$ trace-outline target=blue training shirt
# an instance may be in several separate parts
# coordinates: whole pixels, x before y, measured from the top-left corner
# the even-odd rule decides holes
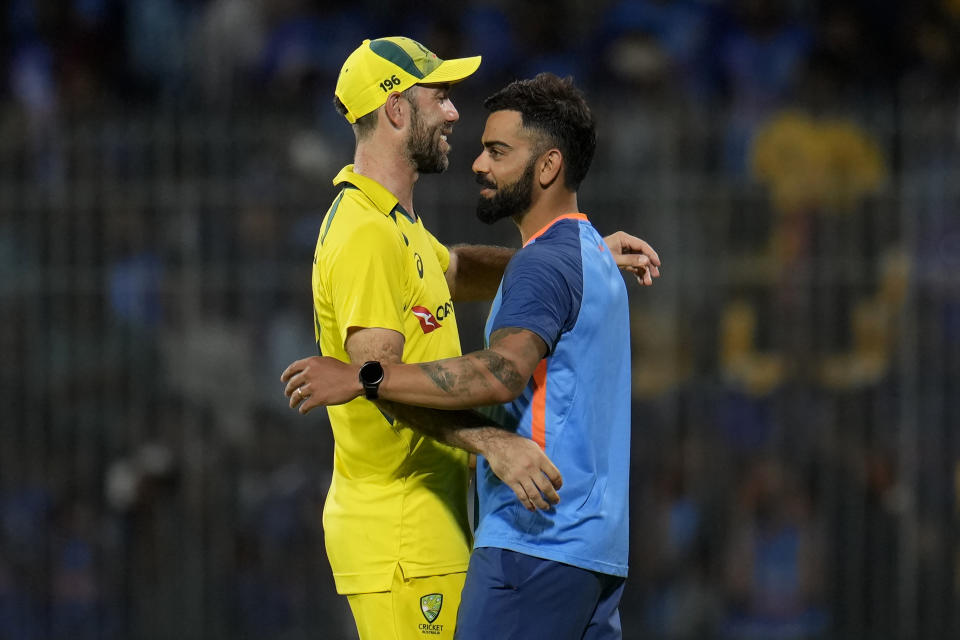
[[[480,516],[474,546],[503,548],[612,575],[626,576],[628,557],[628,506],[631,382],[629,316],[626,289],[622,277],[603,240],[583,214],[562,215],[528,241],[508,264],[484,331],[488,345],[491,332],[506,327],[524,328],[538,334],[550,349],[519,398],[502,406],[518,433],[537,441],[564,476],[560,503],[548,511],[528,512],[517,500],[513,491],[493,474],[485,458],[478,459],[477,480]]]

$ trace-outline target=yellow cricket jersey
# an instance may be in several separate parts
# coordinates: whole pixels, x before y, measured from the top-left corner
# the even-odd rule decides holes
[[[418,577],[466,570],[472,541],[466,511],[468,476],[466,452],[442,444],[386,417],[371,401],[361,398],[327,409],[335,439],[333,478],[323,513],[326,547],[339,593],[346,594],[389,590],[398,562],[407,576]],[[349,361],[344,345],[349,327],[393,329],[405,335],[404,362],[421,362],[461,355],[452,299],[443,273],[449,265],[449,251],[399,205],[397,198],[374,180],[358,174],[348,164],[333,181],[343,187],[322,222],[314,259],[312,282],[317,341],[321,354]]]

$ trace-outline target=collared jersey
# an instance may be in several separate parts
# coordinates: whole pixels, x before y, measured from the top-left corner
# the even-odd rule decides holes
[[[419,577],[467,570],[471,540],[465,505],[468,482],[467,454],[424,436],[382,414],[375,404],[362,397],[343,405],[327,408],[335,440],[333,477],[324,508],[323,521],[328,556],[339,593],[359,593],[389,590],[398,562],[407,576]],[[425,229],[420,219],[408,214],[389,191],[375,181],[356,173],[349,164],[333,180],[343,187],[322,222],[314,259],[312,284],[317,342],[321,354],[350,362],[344,346],[349,327],[392,329],[405,335],[403,361],[416,363],[461,355],[456,319],[444,273],[449,264],[449,252]]]
[[[529,512],[516,500],[513,490],[498,479],[482,456],[477,466],[480,515],[475,546],[503,548],[612,575],[627,575],[631,371],[628,303],[624,281],[602,238],[582,213],[559,217],[528,241],[508,264],[485,328],[487,343],[493,331],[509,327],[528,329],[542,338],[549,349],[521,396],[503,406],[510,423],[515,423],[519,434],[536,440],[563,475],[560,503],[548,511]]]

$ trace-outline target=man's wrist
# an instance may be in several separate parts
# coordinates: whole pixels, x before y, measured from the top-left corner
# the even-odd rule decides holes
[[[473,430],[475,434],[472,445],[477,455],[481,455],[488,459],[492,456],[495,456],[499,447],[501,449],[509,433],[494,426],[486,425]]]
[[[385,372],[381,363],[377,361],[371,360],[365,362],[359,369],[357,375],[357,379],[360,385],[360,393],[357,395],[362,395],[371,400],[376,400],[379,396],[379,388],[384,379]]]
[[[351,380],[354,382],[353,399],[364,397],[364,388],[362,383],[359,378],[359,375],[362,364],[360,365],[355,365],[352,371]]]

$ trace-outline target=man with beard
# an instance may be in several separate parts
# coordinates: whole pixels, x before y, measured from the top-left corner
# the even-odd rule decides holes
[[[440,173],[448,167],[449,136],[459,114],[450,99],[450,86],[472,74],[481,62],[479,57],[443,61],[412,39],[392,37],[365,41],[345,61],[337,83],[335,104],[352,126],[357,140],[353,165],[346,166],[333,181],[343,187],[322,221],[314,259],[313,294],[317,343],[321,353],[342,364],[367,362],[365,395],[328,410],[335,441],[334,472],[324,509],[325,541],[338,592],[347,596],[361,639],[438,637],[451,639],[472,541],[466,511],[468,452],[483,454],[488,469],[510,487],[528,510],[547,509],[559,500],[560,473],[530,437],[490,426],[490,421],[471,411],[441,411],[401,405],[377,398],[376,383],[382,366],[455,357],[461,355],[453,301],[491,299],[513,251],[496,247],[458,246],[448,250],[425,229],[413,206],[413,186],[421,173]],[[658,275],[656,253],[642,241],[619,231],[608,239],[611,252],[647,285]],[[308,398],[316,384],[290,389],[291,403]]]

